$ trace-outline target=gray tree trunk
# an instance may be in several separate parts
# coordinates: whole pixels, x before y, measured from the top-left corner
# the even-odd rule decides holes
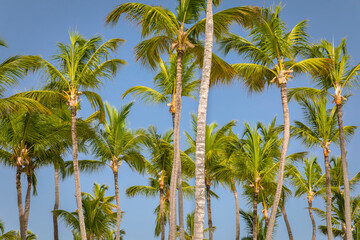
[[[76,106],[72,105],[70,106],[71,110],[71,125],[72,145],[73,154],[72,152],[73,160],[74,176],[75,184],[76,200],[79,219],[80,230],[81,238],[83,240],[87,240],[86,233],[85,223],[83,213],[81,194],[81,189],[79,173],[78,162],[78,143],[77,138],[76,119],[76,115],[77,113]]]
[[[21,240],[26,240],[26,230],[24,224],[24,216],[22,200],[22,187],[21,182],[22,166],[17,166],[16,175],[16,181],[17,199],[18,208],[19,218],[20,232]]]
[[[185,240],[184,220],[183,211],[183,199],[182,184],[182,180],[181,163],[181,159],[179,162],[178,181],[178,206],[179,224],[179,239],[181,240]]]
[[[206,193],[207,209],[208,222],[209,236],[209,240],[213,240],[213,225],[212,220],[211,203],[211,196],[210,185],[206,184]]]
[[[208,94],[209,88],[211,68],[213,41],[213,23],[212,0],[207,0],[205,35],[205,42],[203,66],[199,97],[199,103],[197,121],[196,151],[195,162],[195,208],[194,231],[193,240],[203,240],[203,233],[205,209],[205,136],[207,105]]]
[[[345,144],[345,140],[343,128],[342,109],[342,104],[340,103],[341,104],[336,104],[337,108],[338,121],[339,127],[339,137],[340,141],[341,159],[343,175],[344,187],[344,191],[345,213],[345,221],[346,239],[348,240],[352,240],[352,232],[351,219],[350,198],[350,192],[348,176],[347,166],[346,153]]]
[[[253,226],[252,230],[253,240],[257,240],[257,211],[258,195],[258,191],[260,190],[255,190],[254,192],[253,209]]]
[[[180,130],[181,110],[182,83],[182,63],[184,51],[182,50],[177,50],[176,81],[175,104],[175,115],[173,123],[174,133],[173,141],[174,149],[174,157],[170,185],[170,192],[169,203],[170,201],[169,210],[169,240],[176,240],[177,236],[176,221],[176,195],[178,175],[179,167],[181,163],[180,158],[180,150],[179,141],[180,139],[179,134]]]
[[[293,236],[291,228],[287,215],[285,207],[285,204],[281,209],[285,223],[287,230],[289,238],[289,240],[293,240]]]
[[[277,186],[276,190],[273,204],[268,227],[266,232],[266,236],[265,240],[271,240],[277,212],[277,210],[281,196],[282,186],[283,184],[286,155],[289,142],[290,134],[290,123],[288,103],[287,94],[286,83],[281,83],[281,97],[283,110],[284,124],[284,132],[280,160],[278,173]]]
[[[58,210],[59,208],[59,170],[56,166],[54,169],[54,178],[55,192],[55,196],[54,211]],[[59,239],[58,228],[58,224],[57,217],[53,212],[53,218],[54,236],[54,240],[58,240]]]
[[[236,211],[236,235],[235,240],[240,240],[240,224],[239,207],[238,196],[236,188],[234,183],[232,181],[232,190],[234,194]]]
[[[117,209],[116,229],[116,240],[120,240],[120,231],[121,217],[122,211],[121,213],[120,200],[119,194],[118,179],[118,171],[116,170],[117,171],[113,171],[114,177],[115,193]]]
[[[310,218],[311,218],[312,226],[312,240],[316,240],[316,224],[313,216],[312,209],[312,202],[309,201],[308,203],[309,207],[308,209]]]
[[[332,196],[331,191],[331,186],[330,169],[328,152],[325,148],[324,153],[325,170],[326,180],[326,222],[327,230],[328,240],[332,240],[333,238],[332,228],[331,215]]]

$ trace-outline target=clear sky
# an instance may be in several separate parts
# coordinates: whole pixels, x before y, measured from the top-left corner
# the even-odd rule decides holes
[[[118,107],[130,101],[130,96],[121,101],[121,94],[131,86],[140,85],[151,86],[154,73],[135,62],[132,48],[140,41],[140,30],[134,25],[122,20],[114,27],[106,26],[104,20],[107,14],[117,5],[124,1],[106,0],[0,0],[0,37],[8,43],[9,48],[0,48],[0,61],[17,54],[29,54],[40,55],[47,60],[55,53],[57,42],[68,42],[68,32],[75,29],[87,38],[99,33],[106,39],[115,38],[124,38],[126,42],[119,52],[118,57],[128,61],[128,65],[121,70],[114,81],[106,83],[99,93],[103,99]],[[299,1],[282,1],[285,6],[281,15],[290,28],[303,19],[309,19],[309,33],[315,42],[323,38],[338,43],[343,36],[347,38],[349,53],[353,56],[354,64],[360,61],[360,35],[358,25],[360,21],[360,0],[307,0]],[[262,94],[249,96],[239,82],[229,86],[216,86],[210,90],[208,122],[216,121],[221,125],[236,118],[238,125],[236,130],[239,134],[245,121],[252,123],[259,121],[267,123],[277,115],[277,123],[282,124],[282,113],[279,89],[271,88]],[[140,197],[129,199],[123,193],[128,186],[147,183],[146,178],[131,172],[122,164],[119,177],[121,208],[126,212],[122,222],[122,227],[126,232],[125,240],[154,239],[153,235],[155,215],[152,213],[159,199],[147,199]],[[53,169],[49,167],[38,170],[38,196],[32,197],[29,227],[42,240],[52,239],[52,221],[51,212],[54,202],[54,192]],[[233,239],[235,235],[234,199],[229,190],[218,186],[214,191],[220,196],[219,200],[212,200],[213,223],[216,227],[214,239]],[[0,167],[0,219],[6,222],[6,230],[19,229],[15,182],[15,169]],[[157,126],[161,133],[172,127],[167,107],[147,105],[138,102],[132,109],[129,119],[131,128],[146,127],[151,124]],[[311,239],[311,223],[306,209],[307,203],[305,198],[290,199],[287,209],[295,239]],[[82,192],[90,192],[94,181],[101,184],[107,183],[110,187],[109,194],[113,194],[113,176],[108,168],[96,174],[81,174]],[[69,178],[60,183],[60,209],[72,211],[76,208],[73,178]],[[360,92],[356,89],[344,109],[344,125],[359,125],[359,115]],[[360,143],[360,135],[358,131],[347,146],[350,178],[360,170],[357,148]],[[181,132],[190,130],[190,113],[196,113],[197,103],[193,100],[184,100],[182,111]],[[260,6],[270,6],[280,1],[224,0],[220,9],[250,4]],[[39,87],[42,83],[40,76],[35,75],[26,78],[23,82],[9,92],[12,93]],[[310,86],[310,80],[305,77],[297,77],[289,83],[287,87]],[[302,118],[300,109],[296,103],[290,103],[290,115],[291,121]],[[162,0],[154,1],[142,1],[148,4],[159,4],[173,10],[177,1]],[[287,239],[287,233],[281,217],[275,239]],[[292,141],[288,152],[305,151],[299,142]],[[71,239],[70,230],[61,224],[60,239]],[[192,199],[185,201],[185,214],[192,211],[194,204]],[[310,155],[319,157],[319,161],[323,166],[320,148],[310,150]],[[231,63],[242,62],[240,58],[230,53],[226,58]],[[322,199],[315,199],[314,207],[325,208]],[[84,117],[92,113],[86,107],[79,114]],[[251,208],[240,198],[240,208],[245,209]],[[332,154],[337,156],[339,152],[336,146],[332,146]],[[244,222],[241,222],[241,236],[245,236]],[[183,136],[181,142],[183,150],[186,146]],[[317,239],[326,239],[319,232]],[[233,31],[243,34],[236,26]],[[318,224],[324,224],[321,219],[316,218]],[[80,156],[88,159],[92,156]]]

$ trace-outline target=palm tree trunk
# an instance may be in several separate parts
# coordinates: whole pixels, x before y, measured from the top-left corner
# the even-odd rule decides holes
[[[182,179],[181,164],[181,160],[179,161],[178,182],[178,205],[179,223],[179,239],[181,240],[185,240],[185,233],[184,225],[183,206],[183,200],[182,183]]]
[[[208,221],[209,235],[209,240],[213,240],[213,226],[212,221],[211,204],[211,197],[210,184],[206,184],[206,192],[207,208]]]
[[[54,174],[55,192],[55,196],[54,211],[58,210],[59,206],[59,170],[56,166],[55,169]],[[59,239],[58,230],[58,224],[57,217],[53,211],[53,218],[54,236],[54,240],[58,240]]]
[[[284,174],[285,163],[287,150],[290,136],[290,123],[288,103],[287,94],[286,83],[281,83],[281,97],[283,110],[284,124],[284,132],[281,153],[278,173],[277,186],[273,204],[271,213],[268,227],[266,233],[266,240],[271,240],[277,212],[277,210],[281,196]]]
[[[25,233],[27,233],[28,223],[30,208],[31,191],[32,183],[32,174],[31,172],[28,176],[27,174],[27,190],[25,198],[25,202],[24,219],[24,225]]]
[[[232,180],[231,187],[234,194],[235,201],[236,221],[236,235],[235,240],[239,240],[240,238],[240,224],[239,211],[239,207],[238,196],[236,188],[234,183]]]
[[[180,129],[181,107],[182,85],[182,63],[184,51],[182,50],[177,50],[177,62],[176,69],[177,67],[176,78],[175,106],[174,131],[173,146],[174,144],[174,157],[170,185],[170,197],[169,202],[170,200],[169,213],[169,240],[176,240],[177,236],[176,225],[176,193],[178,176],[179,166],[181,164],[180,157],[180,149],[179,142],[180,138],[179,135]]]
[[[308,201],[309,209],[308,208],[309,212],[309,215],[311,219],[312,223],[312,240],[316,240],[316,224],[313,216],[312,209],[312,202],[310,201]]]
[[[336,107],[337,105],[337,110],[339,129],[340,148],[341,152],[341,159],[343,175],[344,187],[344,191],[345,213],[345,222],[346,236],[347,240],[351,240],[352,238],[351,216],[350,201],[350,193],[348,176],[347,165],[346,156],[345,141],[343,128],[342,109],[342,104],[337,102]]]
[[[287,230],[289,238],[289,240],[293,240],[293,236],[289,221],[287,215],[286,210],[284,205],[281,209],[285,223]]]
[[[203,240],[203,233],[205,209],[205,196],[204,192],[205,188],[205,136],[207,105],[211,68],[213,41],[213,23],[212,0],[207,0],[206,18],[205,35],[205,43],[202,76],[199,97],[199,103],[197,121],[196,151],[195,162],[195,206],[194,229],[194,233],[193,240]]]
[[[116,168],[116,171],[113,171],[114,176],[115,194],[117,207],[117,211],[116,228],[116,240],[120,240],[120,230],[121,216],[120,199],[119,195],[118,180],[118,171]]]
[[[331,217],[331,209],[332,201],[331,196],[332,198],[331,189],[331,182],[330,173],[329,156],[328,157],[329,151],[330,150],[324,149],[324,157],[325,165],[326,185],[326,222],[327,230],[328,240],[332,240],[333,238],[332,228]]]
[[[79,173],[78,164],[78,144],[77,139],[76,118],[76,106],[72,104],[70,107],[71,109],[71,130],[73,149],[73,160],[74,176],[75,182],[76,200],[79,219],[80,230],[81,238],[83,240],[87,240],[86,235],[86,231],[83,213],[81,194],[81,189]]]
[[[164,190],[161,186],[160,189],[160,222],[161,236],[161,240],[165,240],[165,230],[164,213]]]
[[[21,240],[26,240],[26,230],[24,224],[24,216],[22,200],[22,189],[21,182],[22,166],[17,166],[16,175],[16,181],[17,199],[18,208],[19,218],[20,232]]]
[[[253,226],[252,230],[253,240],[257,240],[257,211],[258,195],[258,189],[255,189],[254,193],[253,208]]]

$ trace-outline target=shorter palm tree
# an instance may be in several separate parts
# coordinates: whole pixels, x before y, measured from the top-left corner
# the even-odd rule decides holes
[[[111,229],[115,226],[117,213],[113,211],[117,206],[111,203],[115,200],[115,196],[105,196],[105,192],[109,187],[105,185],[100,185],[95,182],[92,191],[92,195],[88,193],[82,193],[82,199],[83,213],[85,221],[86,231],[89,240],[102,239],[108,234],[109,229]],[[73,231],[76,236],[80,235],[80,227],[79,220],[78,211],[73,212],[69,212],[64,210],[58,210],[53,212],[65,221],[66,225],[70,227]]]
[[[313,216],[312,209],[313,211],[312,205],[314,197],[320,193],[323,187],[324,183],[324,174],[323,174],[320,166],[317,162],[316,157],[311,159],[305,159],[304,161],[303,172],[301,172],[294,166],[287,168],[287,175],[291,178],[293,185],[296,189],[295,194],[296,198],[306,194],[306,198],[308,199],[308,209],[312,224],[312,240],[316,240],[316,224]]]
[[[12,231],[5,232],[5,228],[4,224],[5,225],[3,221],[1,219],[0,221],[0,230],[1,234],[0,236],[0,240],[17,240],[17,234],[16,232],[12,230]]]
[[[185,240],[191,240],[193,239],[194,229],[194,217],[195,213],[194,211],[188,214],[187,213],[186,220],[186,225],[185,236]],[[208,231],[209,229],[207,228],[205,229],[204,230],[204,236]],[[203,240],[209,240],[207,239],[203,238],[205,239]]]

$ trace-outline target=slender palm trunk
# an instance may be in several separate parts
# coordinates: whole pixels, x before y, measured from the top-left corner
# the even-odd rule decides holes
[[[28,223],[29,216],[30,210],[30,202],[31,196],[32,178],[32,173],[28,175],[27,176],[27,190],[25,198],[25,202],[24,219],[24,225],[25,233],[27,233]]]
[[[76,118],[76,108],[75,104],[70,106],[71,110],[71,130],[73,149],[73,160],[74,176],[75,182],[76,200],[79,219],[80,230],[81,238],[83,240],[87,240],[86,235],[86,231],[83,213],[81,194],[81,189],[79,173],[78,164],[78,144],[77,139]]]
[[[164,213],[164,191],[163,187],[160,187],[160,224],[161,236],[161,240],[165,240],[165,230]]]
[[[283,110],[284,122],[284,131],[283,140],[280,159],[278,174],[277,185],[276,191],[273,204],[271,213],[268,227],[266,233],[266,240],[271,240],[277,212],[277,210],[281,196],[282,187],[283,183],[285,163],[287,150],[290,136],[290,121],[288,103],[287,94],[286,83],[281,83],[281,97]]]
[[[345,141],[343,128],[342,109],[342,104],[337,102],[336,107],[337,105],[337,110],[339,129],[340,148],[341,150],[341,159],[343,175],[344,187],[344,191],[345,213],[345,222],[346,236],[347,240],[351,240],[352,238],[351,214],[350,203],[350,193],[348,176],[347,165],[346,156]]]
[[[206,192],[207,210],[208,220],[209,236],[209,240],[213,240],[213,227],[212,220],[211,203],[211,195],[210,184],[206,184]]]
[[[282,212],[285,223],[287,230],[289,238],[289,240],[293,240],[293,236],[291,228],[287,215],[286,210],[284,205],[281,209],[281,213]]]
[[[259,190],[257,189],[256,188],[254,192],[253,209],[253,226],[252,230],[253,240],[257,240],[257,210],[258,198],[258,194]]]
[[[58,210],[59,208],[59,170],[56,166],[54,169],[55,170],[54,173],[55,196],[54,211]],[[53,211],[53,220],[54,236],[54,240],[58,240],[59,239],[58,230],[58,224],[57,217]]]
[[[329,150],[325,149],[324,150],[324,157],[325,165],[326,185],[326,222],[327,230],[328,240],[332,240],[333,238],[332,228],[331,217],[331,207],[332,201],[331,196],[332,198],[331,189],[330,169],[329,160],[329,155],[328,157]]]
[[[184,54],[183,50],[177,50],[177,62],[176,69],[177,67],[176,80],[175,105],[174,131],[173,146],[174,144],[174,157],[170,185],[170,197],[169,202],[170,200],[169,213],[169,240],[176,240],[177,235],[176,226],[176,193],[179,167],[181,163],[180,158],[180,149],[179,142],[180,138],[179,135],[180,129],[181,107],[182,85],[182,64],[183,54]]]
[[[194,229],[194,233],[193,240],[203,240],[203,233],[205,209],[205,192],[204,194],[205,186],[205,136],[207,105],[211,68],[213,41],[213,23],[212,0],[207,0],[206,18],[205,35],[205,42],[203,66],[199,97],[199,103],[197,121],[196,151],[195,162],[195,206]]]
[[[308,208],[310,219],[311,217],[312,227],[312,240],[316,240],[316,224],[313,216],[312,209],[312,201],[308,201],[309,208]]]
[[[179,164],[178,179],[178,205],[179,223],[179,239],[181,240],[185,240],[185,233],[184,225],[183,206],[183,199],[182,184],[182,180],[181,163],[181,159]]]
[[[231,184],[231,188],[233,192],[235,200],[235,204],[236,218],[236,235],[235,240],[239,240],[240,238],[240,224],[239,211],[239,207],[238,196],[234,181],[232,180]]]
[[[22,200],[22,191],[21,180],[22,168],[21,166],[17,166],[16,175],[16,181],[17,199],[18,208],[19,218],[20,232],[21,240],[26,240],[26,230],[24,224],[24,216]]]
[[[115,194],[117,207],[117,211],[116,228],[116,240],[120,240],[120,231],[121,215],[120,200],[119,194],[118,181],[118,172],[116,168],[116,171],[113,171],[114,176]]]

